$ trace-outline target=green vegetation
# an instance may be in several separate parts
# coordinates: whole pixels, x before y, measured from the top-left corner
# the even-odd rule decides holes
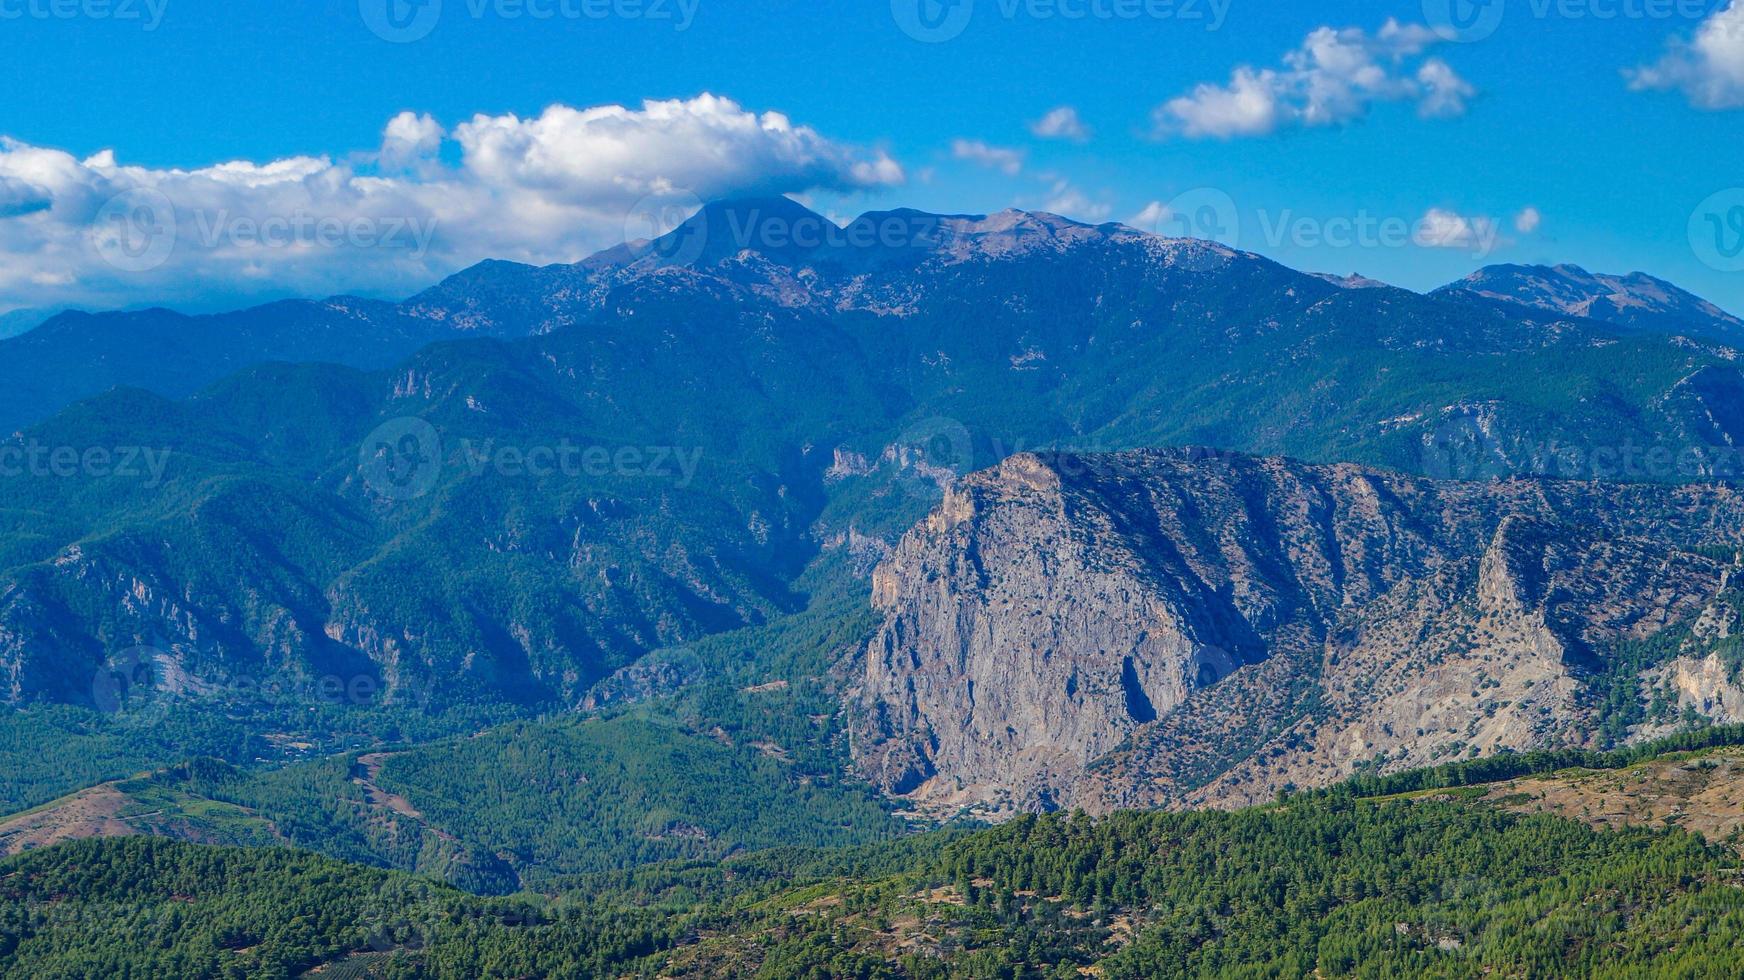
[[[410,708],[348,706],[322,702],[237,702],[213,698],[163,703],[146,712],[112,714],[64,705],[35,705],[25,709],[0,709],[0,793],[0,815],[25,810],[84,787],[199,758],[213,758],[239,766],[276,766],[385,743],[434,740],[459,732],[473,732],[521,713],[507,706],[430,713]]]
[[[142,838],[75,842],[0,863],[0,976],[288,977],[323,964],[338,976],[413,978],[725,975],[770,977],[977,978],[1075,977],[1091,966],[1107,977],[1412,976],[1729,976],[1744,934],[1743,871],[1737,853],[1676,829],[1603,831],[1551,816],[1521,816],[1454,798],[1359,799],[1361,785],[1242,812],[1027,816],[982,832],[945,831],[886,844],[837,849],[790,848],[553,880],[556,898],[482,899],[406,876],[279,849],[231,850]]]
[[[149,840],[74,843],[0,863],[0,962],[16,976],[289,976],[321,964],[334,976],[552,976],[692,971],[791,976],[1072,976],[1094,963],[1107,975],[1512,974],[1711,968],[1737,930],[1732,855],[1679,832],[1614,834],[1434,800],[1373,803],[1356,798],[1452,786],[1572,765],[1627,765],[1626,755],[1530,754],[1390,777],[1248,813],[1034,818],[978,834],[909,835],[881,802],[844,775],[839,665],[872,624],[845,550],[818,554],[819,539],[902,530],[937,497],[934,478],[1024,450],[1205,444],[1481,479],[1508,470],[1680,480],[1692,474],[1605,472],[1593,448],[1684,446],[1697,439],[1668,393],[1717,357],[1658,337],[1602,341],[1581,330],[1545,331],[1485,306],[1332,288],[1263,263],[1135,276],[1130,255],[1076,264],[954,266],[912,316],[793,309],[699,292],[625,289],[614,315],[518,340],[437,344],[389,374],[284,364],[254,368],[183,403],[123,390],[71,408],[31,431],[48,445],[162,447],[173,454],[162,485],[94,478],[0,480],[0,587],[16,597],[0,630],[24,638],[4,665],[28,708],[0,713],[0,806],[13,811],[113,778],[136,829],[258,847],[238,852]],[[162,643],[203,683],[222,686],[272,672],[380,680],[383,697],[364,705],[197,697],[115,717],[55,703],[86,703],[107,656],[138,643]],[[495,446],[521,451],[567,443],[606,449],[658,447],[700,454],[694,481],[646,471],[542,477],[471,465]],[[358,451],[376,425],[410,412],[437,427],[441,467],[427,493],[390,503],[359,474]],[[1650,715],[1637,676],[1674,650],[1672,632],[1620,651],[1590,689],[1609,745]],[[893,445],[930,463],[825,479],[835,448],[875,461]],[[551,899],[477,897],[532,889]]]
[[[910,833],[865,786],[843,778],[835,682],[828,667],[871,629],[870,613],[860,599],[840,596],[769,626],[723,634],[690,648],[653,655],[650,662],[681,661],[685,666],[672,684],[624,682],[599,712],[485,727],[486,712],[424,715],[413,710],[305,707],[267,716],[191,708],[131,717],[54,707],[3,716],[40,767],[17,774],[21,785],[67,791],[146,767],[156,757],[187,760],[113,786],[132,802],[118,817],[139,831],[233,845],[285,844],[348,861],[418,873],[482,894],[505,894],[563,875],[623,869],[678,859],[717,859],[740,851],[788,845],[837,846],[893,839]],[[103,738],[132,748],[118,763],[89,752]],[[816,586],[821,597],[840,593],[837,581],[820,571]],[[196,721],[212,725],[205,738],[183,734]],[[236,739],[245,724],[272,738]],[[657,669],[637,674],[669,678]]]
[[[748,748],[683,733],[657,722],[630,717],[613,720],[514,726],[437,751],[392,756],[382,768],[380,785],[412,800],[432,823],[492,851],[507,854],[514,866],[559,873],[601,870],[685,857],[722,857],[742,847],[765,848],[782,844],[829,845],[892,838],[905,831],[867,790],[845,790],[839,777],[826,774],[800,775],[771,749]]]
[[[1385,776],[1359,775],[1326,789],[1300,794],[1301,798],[1373,798],[1432,790],[1481,785],[1574,768],[1597,770],[1624,769],[1646,760],[1670,754],[1744,744],[1744,724],[1700,729],[1629,748],[1603,752],[1575,749],[1542,750],[1523,753],[1504,752],[1497,755]]]

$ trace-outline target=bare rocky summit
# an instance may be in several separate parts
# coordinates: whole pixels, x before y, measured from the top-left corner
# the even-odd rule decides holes
[[[866,654],[863,680],[853,699],[856,765],[878,785],[934,812],[967,806],[997,815],[1017,810],[1243,804],[1266,800],[1284,787],[1324,785],[1361,769],[1392,772],[1475,754],[1589,742],[1597,722],[1589,683],[1612,668],[1617,646],[1714,619],[1744,537],[1744,495],[1726,486],[1613,485],[1523,479],[1482,483],[1439,481],[1348,465],[1312,465],[1200,449],[1093,455],[1020,454],[960,482],[874,572],[874,601],[885,617]],[[1684,656],[1661,671],[1698,670],[1702,660]]]

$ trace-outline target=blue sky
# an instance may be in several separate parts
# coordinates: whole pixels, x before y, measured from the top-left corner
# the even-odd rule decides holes
[[[976,0],[949,40],[923,44],[901,29],[918,0],[822,3],[679,0],[532,0],[572,7],[536,18],[517,0],[447,0],[426,36],[399,44],[372,33],[359,1],[68,0],[62,17],[44,0],[0,0],[0,83],[15,95],[0,107],[0,134],[21,147],[61,150],[80,161],[112,149],[89,182],[98,198],[129,180],[170,187],[162,171],[314,157],[371,177],[388,120],[410,110],[449,134],[476,115],[530,121],[555,103],[580,109],[717,95],[752,114],[778,112],[817,137],[802,150],[733,144],[745,158],[694,182],[712,192],[749,182],[767,164],[773,181],[833,215],[898,204],[948,212],[1050,207],[1083,219],[1155,219],[1178,201],[1237,217],[1239,245],[1310,271],[1359,272],[1413,288],[1431,288],[1491,262],[1574,262],[1601,271],[1647,270],[1744,312],[1744,272],[1690,240],[1704,201],[1724,225],[1744,196],[1744,130],[1744,60],[1744,38],[1715,35],[1719,4],[1658,0],[1501,0],[1494,32],[1472,41],[1381,41],[1386,22],[1420,33],[1444,0],[1314,4],[1221,0],[1150,8],[1141,0]],[[503,228],[475,234],[448,214],[435,255],[382,263],[261,260],[210,236],[190,242],[188,204],[171,192],[183,220],[175,260],[131,279],[90,270],[64,275],[39,262],[28,280],[0,278],[0,306],[137,303],[153,288],[183,306],[329,289],[396,295],[487,248],[530,260],[564,257],[616,236],[611,205],[568,197],[551,207],[580,209],[520,222],[530,242]],[[1320,85],[1321,76],[1292,72],[1285,58],[1320,28],[1347,29],[1345,50],[1367,49],[1382,77],[1374,87],[1309,106],[1295,86]],[[1262,118],[1198,128],[1157,109],[1203,85],[1226,87],[1245,65],[1283,94]],[[0,186],[2,250],[35,241],[7,222],[77,220],[51,164],[38,160]],[[473,145],[444,140],[400,178],[447,187]],[[715,155],[713,147],[655,141],[613,165],[658,177],[674,152]],[[1049,139],[1031,132],[1037,119],[1068,106],[1088,135]],[[1432,60],[1459,80],[1450,98],[1431,100],[1424,65]],[[216,215],[258,206],[228,185]],[[516,191],[549,186],[549,176],[515,172]],[[226,252],[221,265],[181,258],[203,247]],[[1632,86],[1624,71],[1658,64],[1658,73]],[[1679,51],[1705,29],[1721,43]],[[854,162],[900,168],[854,177]],[[542,143],[516,137],[513,152],[540,153]],[[1215,91],[1189,108],[1216,116]],[[212,283],[227,269],[247,287]],[[312,165],[298,180],[333,179]],[[1326,244],[1349,229],[1355,241]]]

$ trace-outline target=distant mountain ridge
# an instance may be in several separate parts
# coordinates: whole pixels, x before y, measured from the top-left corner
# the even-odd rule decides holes
[[[272,361],[326,362],[364,369],[385,368],[431,342],[477,336],[518,337],[560,330],[600,313],[612,291],[643,279],[670,284],[687,272],[742,286],[784,306],[812,305],[822,311],[860,310],[899,316],[911,309],[929,266],[933,272],[974,262],[1010,262],[1095,248],[1130,248],[1208,272],[1261,259],[1208,241],[1163,238],[1118,223],[1086,224],[1046,213],[1010,210],[991,215],[934,214],[908,209],[869,212],[842,227],[784,196],[711,202],[660,239],[614,246],[573,264],[538,267],[493,260],[475,265],[400,303],[347,298],[285,301],[229,313],[189,316],[166,310],[56,315],[20,336],[0,340],[0,433],[40,420],[74,401],[120,386],[142,387],[168,397],[183,397],[241,368]],[[1462,294],[1517,303],[1545,312],[1593,319],[1637,332],[1678,333],[1744,345],[1744,323],[1673,285],[1640,274],[1624,277],[1593,276],[1575,267],[1495,266],[1431,294],[1450,301]],[[1299,276],[1334,288],[1391,291],[1366,277]]]
[[[1460,292],[1601,321],[1641,332],[1677,333],[1734,344],[1744,343],[1744,322],[1707,301],[1668,282],[1638,271],[1622,276],[1591,273],[1578,266],[1566,264],[1553,266],[1498,265],[1487,267],[1459,281],[1437,289],[1432,296]]]
[[[1220,245],[1023,213],[942,217],[893,210],[842,229],[790,202],[716,205],[671,234],[562,267],[483,263],[402,304],[297,303],[195,322],[245,361],[262,339],[361,360],[414,344],[416,352],[364,369],[305,364],[248,366],[180,401],[126,387],[74,405],[26,431],[11,447],[150,447],[171,461],[156,485],[103,474],[0,473],[0,701],[86,701],[105,658],[142,643],[158,648],[176,677],[371,676],[387,695],[567,706],[645,652],[790,614],[807,602],[799,580],[813,564],[841,553],[864,572],[959,476],[1028,449],[1118,450],[1194,444],[1476,480],[1522,473],[1688,483],[1744,473],[1733,447],[1744,441],[1744,382],[1731,347],[1619,332],[1596,321],[1460,294],[1429,298],[1395,288],[1350,289]],[[153,366],[152,318],[67,318],[72,334],[126,345],[135,374]],[[429,464],[418,486],[384,487],[372,462],[411,438]],[[568,447],[639,464],[534,473],[523,462]],[[97,344],[80,361],[112,370],[118,362]],[[653,461],[691,460],[685,473]]]

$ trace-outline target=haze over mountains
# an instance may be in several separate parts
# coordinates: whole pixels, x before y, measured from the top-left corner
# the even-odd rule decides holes
[[[1638,271],[1625,276],[1594,274],[1574,265],[1540,266],[1498,265],[1482,269],[1465,278],[1435,291],[1440,294],[1463,292],[1601,321],[1635,331],[1682,334],[1737,344],[1744,339],[1744,321],[1672,284]]]
[[[0,362],[31,395],[8,409],[18,421],[122,380],[139,384],[80,401],[23,430],[17,447],[149,448],[161,469],[0,474],[0,701],[86,705],[116,652],[144,646],[153,673],[183,699],[269,678],[305,691],[329,676],[369,678],[377,701],[440,708],[469,703],[551,711],[604,702],[596,686],[649,653],[799,613],[821,592],[870,593],[866,576],[960,476],[1021,452],[1202,446],[1479,482],[1518,474],[1678,485],[1736,475],[1744,376],[1700,304],[1668,301],[1647,321],[1605,322],[1629,309],[1453,288],[1427,296],[1380,285],[1356,289],[1218,245],[1010,210],[990,217],[874,212],[841,229],[785,198],[713,204],[664,237],[551,268],[485,262],[401,303],[293,302],[219,317],[69,314],[0,347]],[[1383,752],[1395,768],[1450,749],[1449,739],[1396,733],[1326,757],[1287,735],[1313,673],[1290,672],[1308,637],[1350,629],[1323,596],[1299,634],[1228,599],[1203,645],[1240,653],[1207,674],[1218,697],[1275,683],[1257,738],[1286,738],[1286,756],[1214,798],[1235,801],[1284,781],[1324,782]],[[1067,742],[1060,780],[972,794],[965,801],[1029,806],[1184,798],[1235,760],[1167,764],[1175,790],[1136,789],[1158,766],[1135,761],[1128,783],[1090,791],[1072,774],[1147,725],[1188,747],[1221,739],[1210,719],[1166,709],[1194,699],[1134,661],[1144,695],[1136,711],[1117,697],[1108,724]],[[1634,622],[1541,657],[1543,689],[1505,713],[1480,750],[1585,739],[1595,715],[1569,691],[1616,661],[1610,646],[1654,631]],[[1380,602],[1388,584],[1431,571],[1423,554],[1406,561],[1369,536],[1360,567],[1324,572],[1352,602]],[[1290,562],[1356,562],[1357,544],[1325,529],[1325,541],[1259,563],[1243,587],[1313,595]],[[1423,545],[1460,583],[1502,525],[1473,517],[1453,544]],[[1253,548],[1298,520],[1297,503],[1252,501]],[[893,665],[920,654],[929,631],[887,624],[875,649]],[[930,755],[924,764],[869,767],[885,788],[905,793],[946,766]],[[1616,608],[1643,609],[1651,575],[1618,580]],[[1373,504],[1404,529],[1431,517],[1385,501]],[[1557,505],[1531,519],[1585,528],[1585,518]],[[877,702],[903,705],[904,673],[891,672]],[[1515,640],[1491,639],[1473,657],[1517,656]],[[1210,505],[1183,498],[1175,519],[1191,525]],[[877,581],[888,606],[902,551]],[[1239,587],[1196,569],[1210,594]],[[926,719],[936,732],[971,719],[963,715]],[[1382,644],[1362,654],[1384,659],[1410,646]],[[930,559],[949,569],[973,551]],[[1515,717],[1547,706],[1547,724]],[[1137,546],[1114,534],[1110,553]],[[1643,534],[1620,517],[1616,534]]]
[[[1012,211],[993,216],[937,215],[910,210],[868,213],[842,228],[788,198],[723,201],[708,205],[658,242],[632,242],[570,265],[535,267],[501,261],[485,261],[400,304],[346,297],[285,301],[230,313],[189,316],[162,309],[96,314],[24,310],[0,318],[0,429],[39,421],[66,405],[118,385],[138,386],[169,397],[183,397],[239,369],[266,361],[328,362],[367,369],[386,367],[435,340],[483,335],[511,337],[548,332],[596,314],[608,291],[643,277],[686,268],[755,288],[766,297],[785,304],[813,290],[849,309],[877,310],[878,294],[898,298],[924,266],[1019,256],[1037,250],[1061,252],[1103,244],[1169,240],[1193,262],[1266,261],[1209,243],[1161,239],[1118,224],[1090,226],[1051,215]],[[1711,304],[1643,273],[1600,277],[1571,266],[1544,267],[1491,266],[1431,294],[1452,301],[1458,292],[1516,303],[1547,313],[1590,319],[1637,332],[1680,334],[1734,344],[1744,337],[1744,324]],[[1340,288],[1394,289],[1369,278],[1315,276]],[[779,270],[810,274],[788,282]]]

